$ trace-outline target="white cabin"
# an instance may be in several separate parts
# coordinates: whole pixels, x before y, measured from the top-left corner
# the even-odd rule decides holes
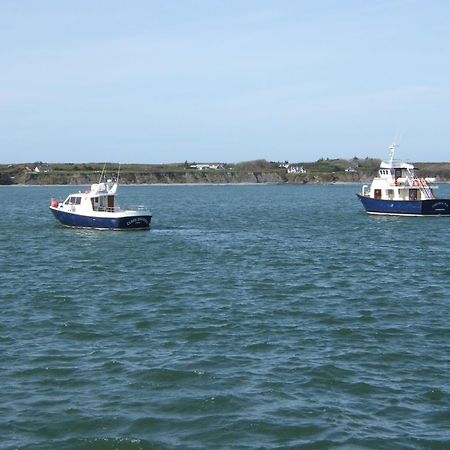
[[[411,164],[404,162],[395,161],[393,157],[396,146],[395,144],[390,147],[391,155],[388,162],[381,162],[377,177],[373,179],[371,186],[364,185],[362,189],[362,195],[375,199],[384,200],[419,200],[436,199],[434,191],[438,187],[434,185],[435,178],[419,178],[416,174],[416,168]]]

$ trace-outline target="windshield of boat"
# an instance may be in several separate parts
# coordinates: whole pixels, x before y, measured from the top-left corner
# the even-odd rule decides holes
[[[69,196],[65,201],[64,203],[66,204],[73,205],[79,205],[81,202],[81,197]]]

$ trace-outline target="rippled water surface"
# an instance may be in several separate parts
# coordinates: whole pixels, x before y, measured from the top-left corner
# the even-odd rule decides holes
[[[0,448],[9,449],[351,449],[450,449],[450,218],[403,218],[367,216],[355,196],[358,186],[305,186],[159,186],[121,187],[121,203],[150,205],[154,217],[151,231],[123,232],[67,229],[57,223],[47,208],[51,197],[64,198],[74,187],[0,187],[0,284],[1,313],[0,320]],[[450,196],[450,186],[441,186],[441,194]]]

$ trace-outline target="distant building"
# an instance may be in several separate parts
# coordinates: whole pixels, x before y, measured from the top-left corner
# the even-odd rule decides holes
[[[43,172],[45,173],[50,172],[51,168],[50,170],[49,164],[45,163],[37,163],[33,171],[35,173],[39,173]],[[27,166],[26,169],[26,170],[31,171]]]
[[[287,173],[292,173],[296,174],[301,173],[306,173],[306,170],[301,166],[295,164],[291,164],[287,161],[284,163],[279,164],[278,168],[283,168],[287,170]]]
[[[209,169],[216,170],[223,169],[223,165],[221,164],[191,164],[190,167],[191,168],[199,170],[205,170]]]
[[[306,171],[303,167],[304,166],[293,165],[289,165],[289,166],[287,169],[287,173],[299,174],[303,174],[307,172]]]

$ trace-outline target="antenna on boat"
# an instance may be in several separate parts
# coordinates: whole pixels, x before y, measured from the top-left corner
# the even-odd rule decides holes
[[[106,165],[106,162],[105,162],[100,176],[99,183],[100,184],[102,180],[104,173]]]
[[[120,162],[119,165],[117,174],[117,178],[116,182],[117,184],[119,183],[120,171]]]
[[[394,142],[389,148],[390,152],[389,163],[392,165],[394,158],[395,151],[399,144],[396,144],[395,141]]]

